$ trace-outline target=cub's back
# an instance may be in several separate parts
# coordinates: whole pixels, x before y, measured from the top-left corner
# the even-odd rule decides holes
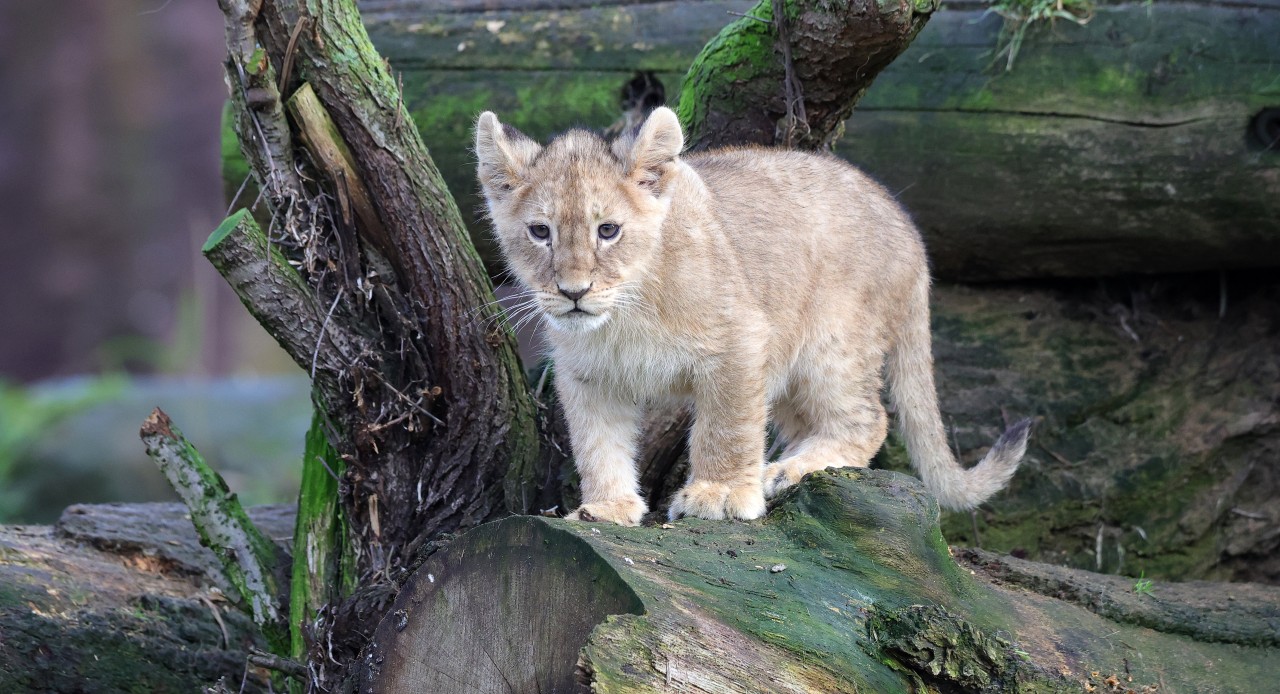
[[[918,233],[903,209],[882,186],[851,165],[831,155],[759,148],[733,148],[688,155],[683,160],[697,172],[715,199],[714,208],[727,239],[735,248],[746,270],[777,276],[783,262],[816,279],[833,272],[845,276],[867,269],[882,278],[899,276],[905,279],[925,271],[924,249]]]

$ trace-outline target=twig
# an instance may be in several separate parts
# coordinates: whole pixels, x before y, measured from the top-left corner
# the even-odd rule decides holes
[[[220,611],[214,603],[206,596],[201,595],[199,598],[209,609],[216,622],[220,628],[222,636],[222,648],[225,649],[229,647],[229,634],[225,623],[220,614]]]
[[[1244,510],[1237,507],[1234,507],[1229,510],[1233,514],[1243,517],[1256,520],[1269,520],[1269,516],[1263,513],[1253,512]]]
[[[297,661],[272,654],[253,648],[248,657],[249,662],[255,665],[276,671],[304,682],[308,681],[308,670],[305,665]]]
[[[1100,524],[1097,531],[1095,545],[1095,560],[1096,570],[1100,572],[1102,568],[1102,556],[1105,524]]]
[[[534,395],[535,399],[540,399],[551,369],[551,365],[549,362],[544,368],[540,376],[536,386]]]
[[[743,13],[732,11],[726,11],[726,14],[754,20],[769,25],[773,25],[773,21],[764,19],[750,14]]]
[[[1129,326],[1125,316],[1122,314],[1118,316],[1120,325],[1124,332],[1136,343],[1140,343],[1141,341],[1139,337],[1133,329]]]
[[[303,29],[311,23],[311,16],[300,16],[296,22],[287,44],[278,83],[278,89],[281,94],[285,92],[292,69],[297,44]]]
[[[1219,313],[1219,319],[1225,318],[1228,304],[1227,279],[1225,270],[1219,271],[1219,288],[1220,292]]]
[[[778,43],[783,56],[784,72],[784,88],[787,112],[783,135],[783,146],[790,148],[794,146],[795,134],[798,125],[804,125],[804,137],[808,137],[811,131],[805,109],[802,87],[796,74],[792,55],[790,29],[785,13],[785,3],[781,0],[772,0],[772,8]]]
[[[406,395],[390,384],[377,370],[371,372],[383,385],[400,399],[423,415],[429,418],[437,424],[443,426],[445,423],[437,417],[422,407],[419,403],[412,400]]]
[[[248,183],[252,179],[252,174],[248,174],[241,183],[235,194],[232,198],[224,217],[229,216],[233,212],[240,197],[246,188]],[[259,190],[259,198],[263,194]]]
[[[321,325],[316,341],[311,361],[310,376],[313,381],[315,379],[316,367],[321,344],[326,335],[329,322],[343,294],[345,287],[340,287]]]
[[[1072,466],[1075,464],[1060,454],[1049,448],[1042,443],[1038,443],[1039,447],[1060,463],[1067,466]]]

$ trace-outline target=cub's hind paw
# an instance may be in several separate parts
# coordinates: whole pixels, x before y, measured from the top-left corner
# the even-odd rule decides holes
[[[609,521],[624,526],[637,526],[648,509],[644,501],[637,496],[607,501],[584,504],[565,517],[569,520],[593,522]]]
[[[731,483],[703,480],[691,481],[672,497],[668,517],[673,520],[684,515],[713,520],[729,518],[748,520],[762,517],[766,510],[764,497],[759,483],[753,480],[745,483]]]

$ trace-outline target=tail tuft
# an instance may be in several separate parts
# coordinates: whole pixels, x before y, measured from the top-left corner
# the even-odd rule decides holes
[[[997,440],[978,464],[967,470],[957,470],[946,489],[935,490],[941,506],[955,510],[971,510],[1005,487],[1016,471],[1025,453],[1033,419],[1025,418],[1008,428]]]
[[[1001,435],[993,445],[987,457],[994,459],[1011,461],[1015,467],[1024,455],[1034,418],[1024,418],[1011,426]]]

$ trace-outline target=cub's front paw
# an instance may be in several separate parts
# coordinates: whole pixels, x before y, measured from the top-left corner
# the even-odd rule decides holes
[[[606,521],[625,526],[637,526],[648,509],[644,501],[640,497],[636,496],[599,502],[584,504],[565,517],[569,520],[595,522]]]
[[[765,465],[763,475],[764,493],[766,497],[771,499],[786,489],[798,483],[808,473],[833,467],[842,467],[842,462],[822,459],[816,460],[806,456],[800,456]]]
[[[764,516],[766,506],[760,483],[756,480],[734,483],[703,480],[695,480],[690,482],[673,496],[668,516],[673,520],[682,516],[690,516],[713,520],[729,518],[748,520]]]

